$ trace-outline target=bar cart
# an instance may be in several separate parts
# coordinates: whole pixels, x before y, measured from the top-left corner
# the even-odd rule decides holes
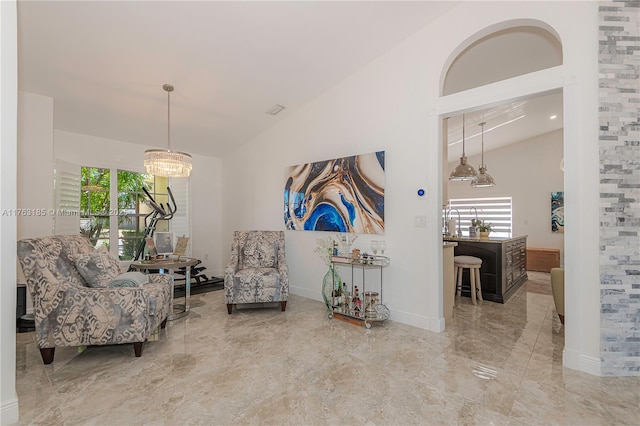
[[[338,287],[334,276],[333,285],[333,291],[328,315],[330,319],[337,318],[358,325],[363,325],[368,329],[374,324],[381,324],[390,317],[390,311],[382,302],[383,268],[390,264],[390,258],[383,256],[354,257],[343,255],[334,255],[330,258],[333,269],[340,267],[342,269],[351,268],[351,285],[345,284],[346,295],[336,295]],[[356,286],[355,281],[356,275],[360,270],[362,274],[361,285],[360,304],[354,293]],[[367,285],[367,275],[372,275],[378,271],[380,275],[380,286]]]

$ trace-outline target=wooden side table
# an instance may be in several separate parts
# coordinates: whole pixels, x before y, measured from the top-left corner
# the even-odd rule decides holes
[[[172,312],[167,319],[172,321],[188,315],[190,308],[190,273],[191,267],[199,263],[198,259],[182,257],[179,259],[146,260],[132,262],[130,267],[137,270],[146,271],[147,273],[154,272],[164,273],[167,272],[174,278],[174,272],[176,269],[185,268],[185,297],[184,304],[175,304],[173,299],[174,289],[174,280],[172,280]]]

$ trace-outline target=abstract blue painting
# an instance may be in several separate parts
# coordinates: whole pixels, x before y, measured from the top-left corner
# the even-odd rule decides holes
[[[552,232],[560,233],[564,233],[564,196],[563,192],[551,192],[551,228]]]
[[[322,161],[289,167],[286,172],[284,195],[284,221],[287,229],[372,234],[384,234],[384,226],[385,150],[371,153]]]

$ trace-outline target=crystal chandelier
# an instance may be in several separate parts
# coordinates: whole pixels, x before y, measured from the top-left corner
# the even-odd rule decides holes
[[[163,84],[163,90],[167,91],[168,103],[168,150],[156,149],[146,150],[144,156],[144,163],[147,173],[159,176],[170,177],[189,177],[192,169],[192,158],[190,154],[171,150],[170,115],[170,94],[175,88],[169,84]]]

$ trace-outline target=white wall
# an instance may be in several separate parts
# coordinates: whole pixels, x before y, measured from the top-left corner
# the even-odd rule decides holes
[[[0,154],[0,211],[17,209],[16,179],[17,171],[17,81],[17,22],[15,1],[1,1],[0,6]],[[18,421],[19,409],[15,383],[16,359],[15,329],[16,325],[16,249],[17,221],[14,215],[0,215],[0,222],[0,386],[0,424],[10,424]]]
[[[191,240],[192,256],[202,260],[202,266],[208,267],[204,274],[219,276],[222,270],[220,252],[220,230],[221,224],[219,212],[221,201],[220,179],[221,171],[220,159],[198,155],[193,155],[193,170],[191,176],[191,203],[192,231]],[[54,157],[83,166],[112,168],[144,173],[143,159],[144,151],[153,147],[136,144],[60,130],[54,130]]]
[[[440,332],[444,325],[442,313],[440,222],[442,186],[442,156],[440,115],[470,110],[541,92],[564,88],[564,152],[572,155],[566,157],[565,194],[569,208],[566,212],[567,222],[572,224],[566,229],[568,293],[574,293],[566,307],[574,319],[567,327],[565,365],[593,373],[599,369],[598,191],[597,96],[597,2],[502,2],[494,7],[484,2],[463,2],[454,9],[318,98],[223,160],[223,248],[233,230],[250,228],[283,229],[282,210],[283,174],[286,166],[383,149],[387,151],[385,221],[391,266],[385,270],[385,301],[391,310],[392,319]],[[439,94],[444,69],[474,34],[486,32],[488,27],[511,21],[521,24],[532,24],[533,20],[545,22],[559,34],[564,50],[564,65],[442,98]],[[321,281],[326,268],[314,254],[315,240],[321,233],[289,231],[287,237],[291,292],[320,300]],[[427,228],[415,228],[415,215],[427,216]],[[360,237],[355,245],[366,248],[371,237]],[[427,189],[427,197],[421,200],[414,193],[420,187]],[[580,290],[570,287],[580,282]]]
[[[551,232],[550,193],[564,190],[564,175],[559,166],[563,156],[563,131],[559,130],[491,151],[485,152],[485,161],[489,174],[496,180],[496,186],[488,188],[471,188],[469,182],[458,182],[446,181],[450,198],[457,198],[511,196],[513,213],[513,237],[527,235],[527,247],[544,248],[556,248],[561,250],[561,264],[563,263],[564,249],[564,234]],[[469,157],[469,163],[477,168],[481,161],[480,155]],[[448,163],[447,170],[452,170],[458,163]]]
[[[17,180],[18,192],[18,206],[22,209],[43,209],[48,210],[54,206],[53,191],[53,98],[20,91],[18,101],[18,176]],[[18,216],[18,239],[37,237],[51,234],[53,227],[53,217],[48,215],[41,216]]]

